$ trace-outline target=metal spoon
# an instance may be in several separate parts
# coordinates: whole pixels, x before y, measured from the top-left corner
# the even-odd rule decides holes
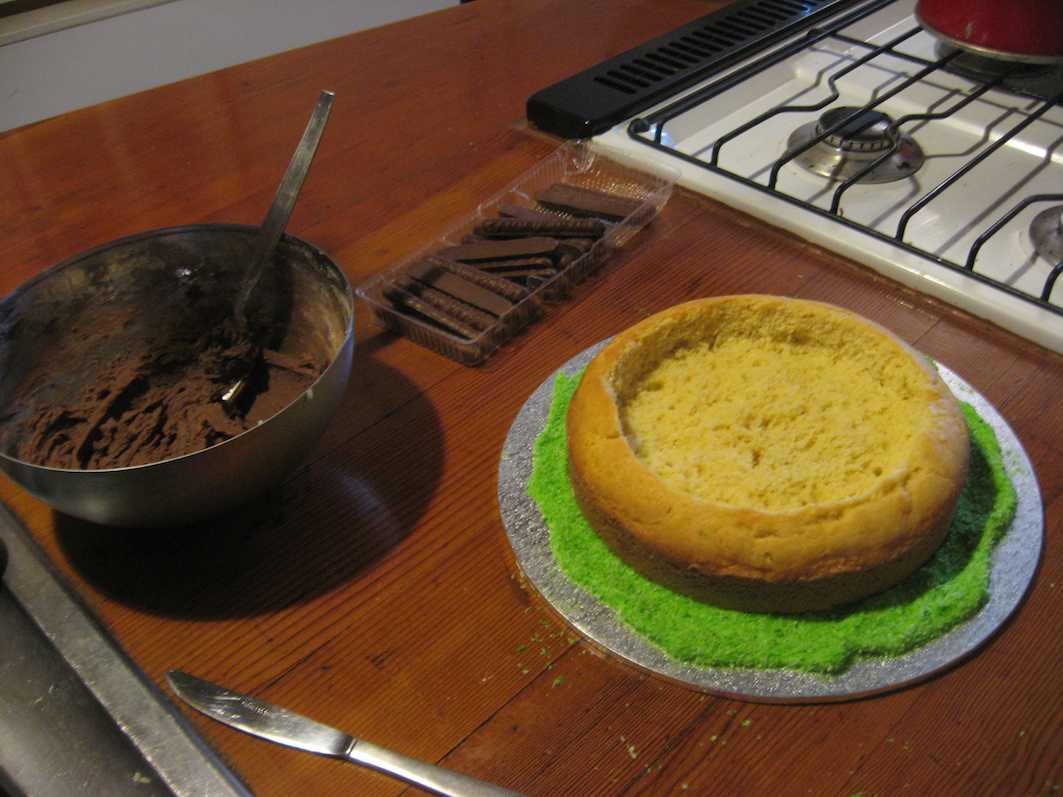
[[[266,215],[257,238],[253,257],[243,286],[234,304],[234,318],[237,324],[246,331],[246,310],[250,299],[266,268],[272,263],[274,252],[287,224],[315,154],[329,116],[335,95],[330,91],[321,91],[306,128],[279,185],[273,202]],[[228,414],[236,414],[238,400],[247,385],[261,350],[260,345],[255,345],[251,353],[241,365],[241,370],[230,387],[220,395],[220,400]]]

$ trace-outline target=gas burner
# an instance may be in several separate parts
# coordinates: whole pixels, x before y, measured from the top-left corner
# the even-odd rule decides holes
[[[873,110],[861,111],[858,107],[842,106],[825,111],[818,120],[801,126],[792,133],[788,141],[790,151],[804,149],[794,160],[813,173],[841,182],[860,174],[858,182],[869,183],[883,183],[906,179],[918,170],[925,160],[922,150],[914,140],[893,128],[893,120],[887,114]],[[865,175],[861,173],[875,163]]]
[[[1009,91],[1047,101],[1063,90],[1063,64],[1023,62],[988,56],[961,49],[940,41],[934,51],[935,57],[944,61],[944,69],[963,78],[983,83],[999,82],[1001,87]]]
[[[1047,208],[1036,216],[1030,226],[1029,233],[1032,242],[1037,253],[1054,265],[1063,263],[1063,205]]]
[[[946,67],[948,71],[968,78],[985,82],[1001,78],[1013,78],[1017,79],[1044,76],[1051,73],[1055,69],[1054,65],[1009,60],[1002,57],[995,57],[967,50],[960,50],[948,44],[938,43],[938,54],[943,57],[956,53],[949,61]]]

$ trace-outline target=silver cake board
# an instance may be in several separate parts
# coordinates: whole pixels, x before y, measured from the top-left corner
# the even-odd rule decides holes
[[[938,364],[938,370],[959,401],[969,403],[994,430],[1002,452],[1005,468],[1017,491],[1018,505],[1013,523],[992,553],[989,600],[974,616],[930,642],[903,655],[860,659],[838,675],[821,675],[797,670],[700,667],[677,661],[630,629],[611,609],[566,576],[553,556],[549,530],[527,487],[532,472],[534,443],[546,425],[558,372],[576,376],[608,341],[602,341],[571,359],[536,389],[519,411],[507,435],[499,465],[498,492],[502,519],[519,568],[530,585],[571,625],[596,645],[627,661],[663,677],[715,695],[757,702],[786,703],[842,701],[869,696],[920,682],[955,665],[979,650],[1004,624],[1020,605],[1034,579],[1043,546],[1043,507],[1037,480],[1029,459],[1018,438],[997,410],[977,391],[954,372]]]

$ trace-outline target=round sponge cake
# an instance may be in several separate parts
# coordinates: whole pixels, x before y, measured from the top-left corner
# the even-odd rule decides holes
[[[944,539],[968,470],[969,434],[958,404],[933,368],[890,332],[846,310],[816,302],[752,295],[706,299],[679,305],[647,319],[617,336],[591,361],[572,400],[567,419],[570,476],[577,500],[588,521],[614,550],[648,577],[717,605],[749,611],[796,612],[827,609],[873,594],[904,580],[929,558]]]

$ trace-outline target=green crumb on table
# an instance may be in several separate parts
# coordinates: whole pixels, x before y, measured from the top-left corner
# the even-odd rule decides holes
[[[549,528],[552,550],[564,574],[616,611],[632,629],[680,662],[709,667],[786,668],[818,673],[839,673],[860,657],[903,654],[931,640],[974,615],[987,600],[992,549],[1009,527],[1018,504],[1015,491],[1005,472],[998,443],[991,427],[968,405],[962,405],[972,438],[970,475],[947,538],[929,562],[902,584],[842,609],[802,615],[751,614],[717,608],[677,594],[643,578],[614,555],[581,516],[568,479],[565,419],[569,402],[580,378],[559,372],[546,426],[536,441],[528,492],[538,505]]]
[[[558,676],[553,679],[552,684],[552,688],[556,688],[564,683],[564,676]]]

